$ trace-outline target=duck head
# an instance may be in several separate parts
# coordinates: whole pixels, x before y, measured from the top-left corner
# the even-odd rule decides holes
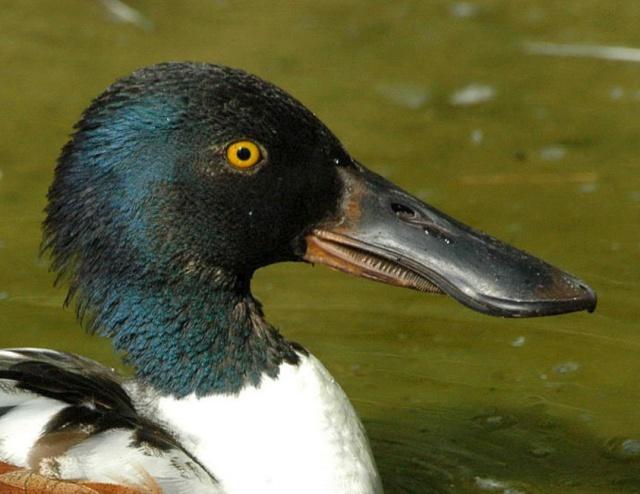
[[[49,197],[45,245],[53,250],[55,268],[62,271],[72,265],[75,288],[106,270],[113,278],[137,276],[165,284],[184,276],[210,277],[212,283],[246,287],[255,269],[280,261],[308,261],[382,282],[429,292],[444,292],[472,309],[496,316],[536,316],[595,309],[595,293],[582,281],[530,255],[460,223],[375,174],[350,157],[337,138],[309,110],[279,88],[240,70],[206,64],[168,63],[141,69],[111,86],[85,112],[73,138],[63,150]]]

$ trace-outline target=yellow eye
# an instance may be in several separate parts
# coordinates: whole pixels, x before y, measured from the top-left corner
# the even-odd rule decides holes
[[[258,145],[251,141],[247,140],[241,140],[232,143],[227,147],[226,154],[227,161],[236,168],[245,169],[252,167],[262,160],[262,154]]]

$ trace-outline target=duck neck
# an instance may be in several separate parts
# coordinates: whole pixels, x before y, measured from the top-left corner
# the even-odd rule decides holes
[[[148,279],[140,283],[110,284],[113,293],[106,293],[93,325],[96,331],[112,338],[114,346],[125,353],[126,362],[134,367],[138,378],[165,394],[181,397],[194,393],[198,396],[226,393],[236,393],[246,386],[258,386],[263,376],[276,377],[280,366],[284,361],[295,365],[299,358],[292,345],[265,321],[260,304],[250,293],[249,280],[227,276],[218,271],[213,277],[195,273],[184,276],[179,281],[150,283]]]

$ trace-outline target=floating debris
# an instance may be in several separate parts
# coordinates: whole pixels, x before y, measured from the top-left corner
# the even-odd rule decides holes
[[[542,55],[562,57],[592,58],[608,60],[634,62],[640,62],[640,48],[627,47],[621,46],[596,45],[574,44],[563,44],[544,42],[526,42],[522,44],[526,53],[536,55]]]
[[[479,6],[470,2],[462,1],[451,4],[449,9],[451,14],[455,17],[462,18],[470,18],[475,16],[480,11]]]
[[[390,84],[380,84],[375,87],[377,93],[396,105],[415,110],[422,108],[429,100],[430,95],[428,89],[420,85],[405,83],[394,83]]]
[[[511,343],[511,346],[515,348],[523,347],[526,341],[526,337],[522,336],[518,336],[518,337],[514,339]]]
[[[455,106],[471,106],[489,101],[495,98],[496,90],[492,86],[474,83],[466,86],[454,92],[449,99],[450,103]]]
[[[118,22],[131,24],[145,30],[151,30],[153,27],[153,22],[142,14],[142,13],[120,0],[99,0],[108,12],[111,18]]]
[[[476,146],[481,144],[484,140],[484,133],[482,129],[473,129],[470,135],[470,142]]]
[[[571,373],[577,371],[580,367],[580,363],[573,361],[567,361],[554,366],[554,371],[558,374],[566,374]]]
[[[562,159],[566,156],[567,151],[563,146],[553,145],[555,146],[550,146],[540,149],[539,155],[542,160],[549,161],[558,161]]]

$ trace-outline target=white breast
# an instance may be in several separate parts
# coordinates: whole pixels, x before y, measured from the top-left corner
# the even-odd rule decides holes
[[[304,492],[308,494],[375,494],[383,491],[364,430],[356,414],[343,391],[320,362],[314,356],[302,356],[299,365],[282,364],[279,375],[275,380],[265,377],[258,388],[250,387],[241,391],[238,395],[219,395],[197,398],[193,394],[183,399],[160,398],[158,402],[158,419],[164,421],[178,434],[183,445],[192,452],[217,479],[227,494],[284,494]]]

